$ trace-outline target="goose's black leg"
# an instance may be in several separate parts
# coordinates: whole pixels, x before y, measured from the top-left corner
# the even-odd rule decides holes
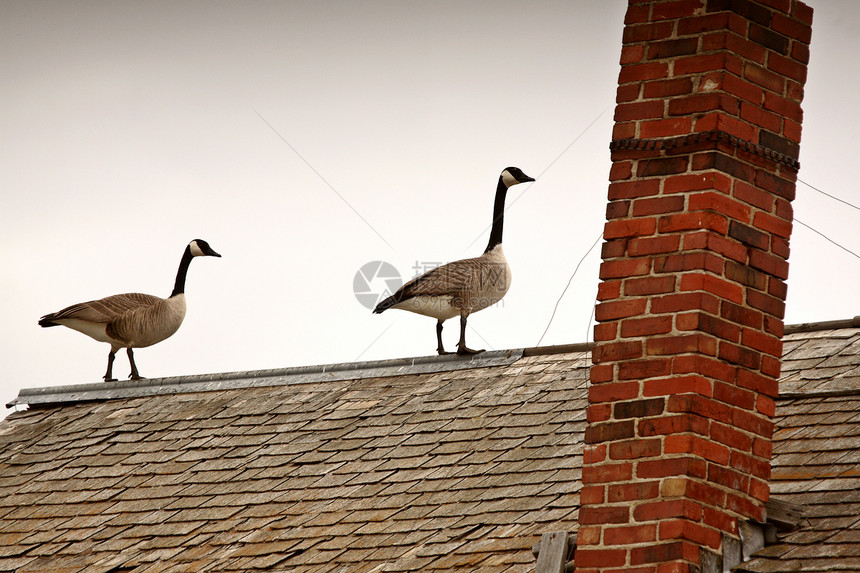
[[[458,343],[457,355],[463,355],[476,354],[484,351],[484,349],[478,350],[474,350],[467,347],[465,343],[465,335],[467,319],[467,314],[461,314],[460,321],[460,339]]]
[[[112,368],[115,357],[116,351],[112,349],[109,353],[107,369],[106,373],[103,378],[105,382],[117,381],[112,376]]]
[[[443,324],[441,320],[439,320],[436,325],[437,343],[437,351],[439,355],[444,355],[453,354],[452,352],[446,351],[445,352],[442,340],[442,336]]]
[[[131,346],[127,348],[127,353],[131,367],[131,371],[130,378],[132,380],[138,380],[144,378],[139,375],[134,359],[132,350]]]

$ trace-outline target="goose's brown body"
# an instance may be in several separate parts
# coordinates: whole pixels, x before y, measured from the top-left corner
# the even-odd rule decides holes
[[[132,370],[131,379],[140,378],[133,357],[132,348],[144,348],[165,340],[174,334],[182,324],[186,313],[186,303],[184,289],[186,275],[191,259],[196,256],[220,256],[204,241],[198,239],[189,243],[182,257],[173,293],[167,298],[138,293],[119,294],[70,306],[60,311],[43,316],[39,321],[39,326],[48,327],[61,325],[85,334],[98,341],[111,344],[105,381],[112,380],[112,366],[116,351],[121,348],[126,348]]]

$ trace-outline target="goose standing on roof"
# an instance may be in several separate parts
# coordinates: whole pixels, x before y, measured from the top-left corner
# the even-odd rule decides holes
[[[392,295],[379,303],[373,312],[380,313],[390,308],[405,310],[436,318],[437,351],[440,355],[452,353],[444,351],[442,339],[443,322],[455,316],[460,315],[460,336],[456,353],[460,355],[479,353],[483,350],[472,350],[466,346],[465,335],[467,320],[470,314],[491,306],[503,298],[510,286],[511,272],[502,248],[504,209],[507,190],[516,184],[535,181],[516,167],[508,167],[501,172],[498,183],[494,202],[492,226],[488,245],[483,254],[478,257],[455,261],[436,268],[413,279],[405,284]]]
[[[184,319],[186,308],[184,291],[187,271],[192,259],[197,256],[209,256],[220,257],[205,240],[195,239],[187,245],[180,262],[173,291],[168,298],[138,293],[129,293],[110,296],[97,300],[76,304],[54,313],[43,316],[38,323],[42,327],[62,325],[87,335],[100,342],[105,342],[111,345],[104,381],[115,381],[111,374],[116,352],[119,348],[126,348],[131,368],[130,379],[137,380],[141,378],[134,361],[132,348],[144,348],[165,340],[176,332]]]

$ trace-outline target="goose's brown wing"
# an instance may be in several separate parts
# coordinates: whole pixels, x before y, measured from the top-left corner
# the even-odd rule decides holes
[[[107,297],[97,300],[72,305],[57,312],[46,315],[40,319],[39,324],[43,326],[51,326],[59,324],[55,321],[66,319],[74,319],[97,323],[109,323],[131,310],[149,307],[158,303],[162,299],[156,296],[137,293],[127,293]]]

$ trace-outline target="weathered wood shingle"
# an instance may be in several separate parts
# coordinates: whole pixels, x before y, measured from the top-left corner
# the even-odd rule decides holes
[[[524,358],[508,366],[142,397],[34,408],[8,417],[0,432],[0,547],[0,571],[107,571],[120,566],[136,571],[390,571],[439,570],[526,571],[533,567],[532,544],[548,528],[576,527],[588,356],[582,352]]]

